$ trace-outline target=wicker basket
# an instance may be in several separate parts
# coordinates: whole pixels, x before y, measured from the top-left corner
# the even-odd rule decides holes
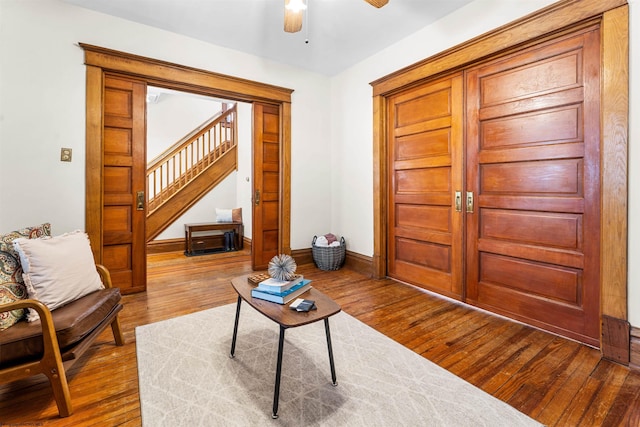
[[[318,236],[314,236],[312,243],[312,254],[316,266],[322,270],[337,270],[344,264],[346,252],[346,245],[344,237],[341,237],[339,246],[328,247],[316,246],[315,243]]]

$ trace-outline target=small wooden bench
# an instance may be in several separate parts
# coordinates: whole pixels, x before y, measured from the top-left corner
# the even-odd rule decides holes
[[[243,231],[244,227],[242,222],[211,222],[209,223],[189,223],[185,224],[185,254],[189,256],[201,253],[209,253],[223,251],[225,250],[224,232],[229,231],[234,231],[234,246],[235,250],[239,250],[243,248]]]

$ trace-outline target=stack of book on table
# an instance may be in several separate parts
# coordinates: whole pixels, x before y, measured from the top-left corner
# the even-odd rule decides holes
[[[311,280],[307,279],[304,279],[302,275],[298,275],[293,279],[288,281],[284,281],[272,278],[268,278],[259,282],[258,286],[251,291],[252,297],[261,299],[281,304],[285,304],[297,297],[311,288]]]

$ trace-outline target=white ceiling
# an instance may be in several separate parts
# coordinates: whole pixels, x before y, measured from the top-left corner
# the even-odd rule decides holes
[[[306,0],[308,6],[301,33],[287,33],[283,31],[284,0],[62,0],[68,3],[195,38],[214,44],[328,75],[334,75],[411,34],[472,1],[468,0],[390,0],[384,8],[377,9],[362,0]]]

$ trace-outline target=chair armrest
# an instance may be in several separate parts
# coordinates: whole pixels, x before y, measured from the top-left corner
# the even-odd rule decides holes
[[[65,370],[51,312],[45,305],[36,300],[26,299],[0,305],[0,311],[20,309],[26,308],[35,310],[39,315],[42,332],[43,352],[41,359],[27,361],[9,366],[0,368],[0,382],[10,382],[41,373],[46,375],[50,382],[56,403],[61,417],[67,417],[73,412]]]
[[[44,351],[45,355],[54,354],[58,353],[59,358],[58,343],[55,327],[51,313],[48,307],[39,301],[32,299],[24,299],[0,305],[0,312],[10,311],[27,308],[33,309],[38,313],[40,320],[44,345]]]
[[[103,265],[99,264],[96,264],[96,268],[101,277],[103,283],[106,289],[107,288],[112,288],[113,286],[111,278],[110,273],[107,268]]]

